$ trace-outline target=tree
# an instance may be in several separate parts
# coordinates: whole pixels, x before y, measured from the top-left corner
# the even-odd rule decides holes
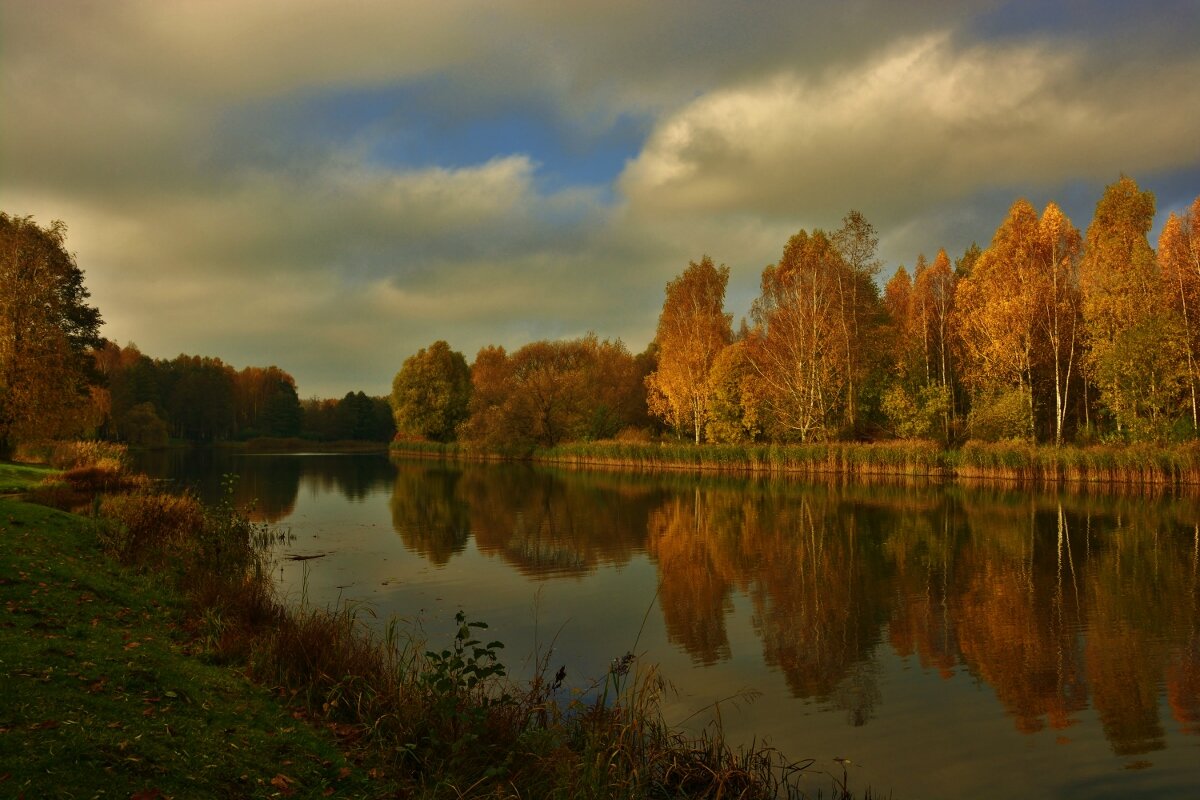
[[[919,329],[919,319],[913,312],[913,283],[907,270],[902,264],[884,287],[884,308],[890,325],[885,335],[887,355],[901,384],[909,391],[914,391],[925,382],[924,358]]]
[[[959,281],[957,327],[963,359],[964,378],[980,408],[1008,397],[1013,389],[1025,395],[1026,410],[1019,416],[1030,422],[1026,435],[1032,437],[1039,400],[1053,395],[1053,431],[1056,444],[1062,441],[1071,383],[1077,361],[1080,306],[1077,271],[1081,246],[1079,233],[1056,205],[1048,203],[1040,218],[1030,203],[1018,199],[997,231],[988,249],[977,258],[969,276]]]
[[[1160,236],[1157,256],[1162,277],[1165,300],[1181,321],[1183,328],[1183,343],[1187,367],[1187,382],[1193,431],[1200,431],[1200,415],[1197,396],[1198,372],[1200,368],[1200,195],[1183,216],[1170,215]]]
[[[247,367],[234,374],[234,393],[236,424],[240,438],[258,435],[281,436],[294,436],[299,432],[301,412],[294,377],[276,366],[264,367]]]
[[[689,429],[697,445],[701,440],[705,424],[710,415],[710,374],[714,360],[732,338],[731,315],[724,312],[724,297],[729,276],[728,266],[716,267],[711,258],[705,255],[699,263],[691,262],[681,275],[667,284],[663,309],[659,319],[656,340],[658,344],[658,369],[647,378],[648,402],[651,413],[679,430]]]
[[[467,416],[471,390],[470,371],[462,354],[451,350],[446,341],[439,340],[406,359],[394,379],[390,401],[397,429],[402,434],[445,442],[455,438],[457,427]]]
[[[170,362],[160,364],[165,376],[164,394],[167,398],[168,423],[177,437],[191,441],[208,442],[228,439],[236,428],[235,393],[235,371],[218,358],[203,356],[190,356],[181,354]]]
[[[1043,213],[1039,224],[1038,255],[1044,275],[1037,320],[1048,348],[1048,356],[1052,365],[1055,404],[1054,433],[1056,445],[1062,445],[1070,389],[1080,347],[1081,303],[1079,288],[1079,261],[1082,250],[1082,241],[1078,231],[1054,203],[1049,203]]]
[[[1034,253],[1038,236],[1038,216],[1031,204],[1022,199],[1013,204],[1005,220],[997,230],[990,245],[979,258],[970,275],[959,283],[957,324],[963,349],[964,379],[977,400],[997,396],[1017,386],[1025,394],[1028,419],[1032,419],[1033,398],[1032,377],[1037,337],[1037,319],[1039,286]]]
[[[1155,214],[1155,198],[1151,192],[1142,192],[1132,179],[1124,176],[1106,188],[1088,228],[1080,273],[1083,324],[1087,339],[1085,365],[1099,389],[1101,401],[1113,417],[1119,430],[1142,436],[1162,436],[1176,389],[1182,394],[1184,387],[1175,385],[1181,376],[1162,371],[1171,365],[1161,360],[1161,346],[1177,345],[1184,334],[1172,307],[1162,305],[1162,284],[1155,255],[1146,238]],[[1153,383],[1152,401],[1141,395],[1148,383]],[[1171,338],[1150,346],[1156,335]],[[1181,361],[1186,358],[1181,348],[1176,348]]]
[[[69,433],[76,408],[88,401],[92,367],[89,349],[101,346],[99,329],[102,322],[99,311],[85,302],[90,295],[84,285],[83,274],[72,255],[65,250],[66,226],[57,220],[44,229],[28,217],[13,217],[0,211],[0,457],[7,457],[18,440]]]
[[[802,230],[790,239],[778,264],[766,267],[762,276],[760,297],[754,301],[751,314],[757,326],[747,342],[752,364],[761,381],[765,403],[779,429],[804,441],[828,436],[830,423],[842,406],[850,368],[840,336],[843,326],[838,286],[848,268],[839,252],[824,232],[817,230],[811,235]]]
[[[711,372],[711,384],[710,415],[706,429],[706,435],[709,441],[723,443],[737,443],[756,440],[762,433],[763,412],[761,399],[757,390],[757,376],[750,362],[746,342],[739,340],[725,347],[714,360]]]
[[[599,340],[593,333],[579,339],[563,341],[538,341],[525,345],[510,356],[502,347],[481,348],[471,369],[473,392],[470,403],[470,416],[462,428],[464,437],[494,451],[524,456],[537,447],[550,447],[561,442],[611,437],[623,428],[643,421],[642,369],[639,360],[631,356],[620,341]]]
[[[266,436],[287,437],[299,436],[303,414],[294,382],[289,380],[280,380],[274,390],[267,398],[258,421],[260,431]]]
[[[857,421],[861,382],[869,368],[871,357],[877,349],[877,321],[880,310],[880,301],[875,279],[882,266],[876,256],[878,237],[873,227],[859,210],[851,210],[843,219],[843,226],[833,234],[832,241],[840,254],[846,269],[836,271],[835,281],[840,313],[840,330],[847,368],[846,415],[849,426],[853,428]]]

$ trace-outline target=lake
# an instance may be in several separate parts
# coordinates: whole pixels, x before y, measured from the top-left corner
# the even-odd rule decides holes
[[[816,758],[815,770],[842,771],[835,758],[848,758],[851,789],[873,788],[898,798],[1189,797],[1200,795],[1200,507],[1196,499],[893,484],[855,485],[717,476],[568,471],[525,465],[391,461],[384,455],[247,455],[217,449],[141,454],[139,469],[189,485],[206,501],[219,497],[222,474],[237,474],[236,499],[291,536],[279,547],[276,579],[292,602],[361,604],[381,627],[394,615],[440,648],[450,641],[455,611],[488,622],[513,676],[528,676],[543,655],[552,671],[565,664],[570,686],[586,687],[627,651],[658,667],[675,688],[666,703],[667,718],[695,730],[718,717],[733,742],[767,741],[794,758]],[[828,777],[814,777],[813,787],[828,791]]]

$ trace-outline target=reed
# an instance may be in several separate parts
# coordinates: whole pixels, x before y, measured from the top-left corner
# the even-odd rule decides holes
[[[1145,486],[1175,486],[1200,484],[1200,443],[1159,446],[1142,444],[1125,446],[1101,445],[1086,447],[1057,447],[1019,442],[990,443],[969,442],[952,456],[952,464],[956,475],[967,480],[1005,480],[1034,485],[1073,483]]]
[[[880,476],[884,475],[941,477],[946,474],[943,453],[935,443],[924,441],[868,443],[761,444],[741,445],[697,445],[677,443],[635,443],[603,441],[565,444],[535,452],[534,461],[581,466],[616,466],[646,470],[684,470],[747,473],[790,473],[816,475]]]
[[[597,467],[638,471],[675,471],[741,474],[790,474],[808,476],[838,476],[850,480],[880,477],[959,479],[970,482],[1007,481],[1033,486],[1060,484],[1088,484],[1154,486],[1200,485],[1200,443],[1169,445],[1101,445],[1085,447],[1039,445],[1021,441],[993,443],[969,441],[957,450],[943,450],[935,441],[913,440],[868,443],[846,442],[724,445],[616,440],[566,443],[533,451],[529,461],[572,467]],[[393,442],[391,453],[398,456],[473,461],[511,460],[503,455],[457,443]]]

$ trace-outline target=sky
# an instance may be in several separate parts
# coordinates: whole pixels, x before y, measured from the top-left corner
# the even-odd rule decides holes
[[[183,353],[217,356],[236,367],[278,365],[295,376],[301,396],[384,395],[407,356],[441,338],[471,361],[481,347],[596,334],[641,352],[653,337],[666,283],[704,255],[731,267],[726,310],[747,316],[762,273],[797,230],[836,229],[849,209],[860,210],[879,232],[882,279],[943,247],[954,259],[973,241],[985,247],[1015,199],[1058,203],[1083,231],[1105,186],[1126,173],[1158,197],[1156,228],[1200,194],[1200,0],[1125,2],[1082,0],[647,1],[397,0],[0,0],[0,210],[45,224],[60,218],[110,339],[164,359]]]

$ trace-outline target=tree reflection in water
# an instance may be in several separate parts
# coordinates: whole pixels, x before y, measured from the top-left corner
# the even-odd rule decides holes
[[[508,465],[405,463],[398,466],[391,505],[394,525],[408,548],[441,566],[466,549],[472,534],[479,552],[502,560],[524,575],[539,579],[586,575],[603,566],[621,566],[642,553],[655,564],[666,637],[702,666],[732,658],[728,627],[738,595],[748,599],[764,662],[781,673],[791,694],[844,709],[850,725],[868,724],[879,706],[879,652],[882,645],[951,681],[970,676],[990,687],[1021,733],[1070,728],[1088,708],[1094,709],[1115,754],[1145,753],[1164,746],[1158,700],[1165,695],[1176,725],[1187,733],[1200,734],[1200,583],[1200,509],[1187,498],[1147,498],[918,486],[817,485],[778,481],[555,471]]]

